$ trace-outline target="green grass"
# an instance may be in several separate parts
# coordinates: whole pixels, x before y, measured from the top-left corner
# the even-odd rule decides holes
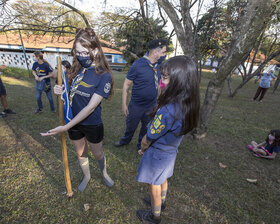
[[[107,159],[108,172],[115,181],[115,185],[111,190],[106,187],[99,173],[98,166],[92,155],[90,155],[90,163],[92,178],[84,193],[78,193],[77,188],[82,178],[82,173],[78,165],[75,152],[69,140],[67,140],[70,172],[74,194],[73,199],[68,199],[65,193],[64,175],[60,142],[60,136],[48,137],[42,137],[38,134],[58,125],[58,117],[50,112],[49,106],[45,94],[42,98],[45,108],[42,114],[32,114],[36,108],[34,79],[23,78],[17,79],[10,77],[2,77],[8,93],[8,101],[11,108],[16,111],[18,115],[12,115],[0,120],[0,164],[1,168],[0,177],[0,223],[135,223],[139,223],[135,214],[136,209],[147,208],[141,200],[147,193],[147,185],[136,182],[137,168],[140,159],[136,151],[137,135],[130,144],[122,148],[114,148],[112,144],[121,137],[125,129],[125,120],[121,112],[121,90],[124,77],[124,73],[115,72],[115,94],[111,100],[103,102],[103,118],[105,129],[104,147]],[[263,103],[252,102],[251,99],[256,91],[257,85],[250,81],[239,93],[235,98],[228,98],[225,87],[209,126],[207,138],[197,141],[186,135],[180,146],[173,177],[170,178],[167,199],[168,207],[162,215],[163,223],[181,224],[190,223],[264,223],[268,224],[279,223],[280,217],[280,185],[279,181],[280,163],[279,157],[272,161],[253,157],[246,147],[250,140],[263,141],[270,129],[279,128],[280,117],[279,108],[280,97],[279,90],[275,96],[271,94],[272,88],[267,92]],[[203,98],[208,82],[213,74],[209,73],[203,75],[201,86],[201,97]],[[257,184],[249,184],[245,178],[258,179]],[[240,78],[236,77],[232,80],[235,87],[238,83]],[[226,165],[225,169],[219,168],[219,161]],[[89,210],[84,212],[84,204],[89,204]]]
[[[29,72],[28,70],[14,67],[6,67],[3,71],[3,75],[6,76],[20,78],[18,79],[22,78],[25,78],[32,77],[31,70]]]

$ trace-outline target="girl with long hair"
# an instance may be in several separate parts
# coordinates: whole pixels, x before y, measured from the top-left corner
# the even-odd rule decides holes
[[[38,113],[42,112],[43,106],[41,98],[41,97],[43,90],[46,94],[50,104],[50,108],[52,112],[55,112],[54,104],[52,96],[51,85],[50,77],[54,76],[53,75],[53,70],[51,66],[43,57],[43,53],[39,51],[35,51],[34,54],[34,58],[35,62],[33,63],[32,70],[32,74],[33,74],[36,81],[36,99],[38,107],[34,113]]]
[[[88,155],[88,148],[91,149],[94,156],[98,163],[103,179],[108,187],[112,187],[114,182],[108,175],[106,169],[106,161],[103,149],[102,148],[102,142],[104,134],[103,123],[101,117],[101,102],[103,98],[107,98],[112,95],[113,79],[112,74],[101,47],[99,40],[92,28],[86,28],[84,29],[78,29],[75,38],[71,53],[73,57],[73,62],[68,74],[70,79],[71,85],[69,95],[70,104],[72,108],[73,118],[70,122],[63,126],[59,126],[45,133],[41,133],[42,136],[54,135],[64,131],[68,131],[69,136],[73,143],[77,153],[79,163],[84,175],[84,177],[78,188],[82,193],[85,189],[91,177],[90,173]],[[60,95],[63,91],[63,87],[56,85],[55,88],[55,93]]]
[[[248,149],[253,152],[254,152],[254,156],[269,159],[275,159],[277,154],[280,152],[280,130],[278,129],[274,129],[276,130],[271,130],[269,134],[266,138],[265,141],[259,144],[254,141],[251,142],[251,145],[248,145]]]
[[[142,156],[138,169],[137,181],[149,184],[150,197],[143,199],[146,203],[152,206],[152,210],[148,211],[142,210],[137,211],[138,218],[145,223],[161,223],[160,213],[165,207],[166,196],[168,185],[167,179],[172,176],[179,145],[184,135],[190,132],[197,126],[199,119],[200,98],[199,97],[199,81],[196,64],[193,60],[186,56],[176,56],[166,61],[161,65],[162,85],[165,88],[159,97],[157,106],[152,115],[153,119],[148,126],[148,130],[141,143],[141,148],[138,152]]]

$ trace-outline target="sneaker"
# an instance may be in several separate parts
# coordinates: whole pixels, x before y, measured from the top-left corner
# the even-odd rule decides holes
[[[114,145],[116,147],[120,147],[125,145],[127,144],[124,144],[119,141],[117,142],[115,142]]]
[[[10,109],[5,109],[3,112],[7,114],[16,114],[16,112],[15,112]]]
[[[143,197],[143,201],[148,205],[151,206],[151,202],[150,197],[146,197],[144,199]],[[161,211],[164,211],[166,207],[166,203],[163,203],[161,206]]]
[[[43,110],[39,108],[37,109],[36,109],[34,113],[37,114],[37,113],[41,113],[42,111]]]
[[[154,218],[154,216],[150,210],[149,211],[143,210],[138,210],[137,209],[136,214],[140,221],[144,222],[142,223],[155,224],[159,224],[161,223],[161,219],[159,216],[159,219]]]
[[[253,149],[254,149],[253,145],[248,145],[248,148],[249,150],[254,152]]]
[[[3,113],[0,113],[0,118],[8,117],[7,116],[5,112],[1,112]]]

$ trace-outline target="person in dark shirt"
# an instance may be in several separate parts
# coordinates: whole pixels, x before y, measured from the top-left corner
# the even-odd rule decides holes
[[[36,82],[36,99],[38,107],[34,113],[38,113],[42,112],[43,106],[41,98],[41,97],[43,90],[46,94],[50,104],[51,111],[55,113],[54,103],[53,101],[51,87],[50,77],[52,77],[52,73],[53,71],[49,63],[45,60],[44,61],[43,55],[40,51],[36,51],[35,53],[34,51],[34,57],[36,61],[36,62],[33,63],[32,70],[32,74],[34,75]]]
[[[143,137],[147,131],[147,124],[149,123],[150,119],[149,115],[156,103],[159,90],[159,82],[161,77],[159,69],[162,62],[165,58],[166,54],[166,50],[167,44],[166,40],[161,39],[157,39],[150,42],[148,46],[149,52],[144,56],[134,62],[130,68],[123,85],[122,96],[122,111],[126,118],[126,130],[124,136],[119,140],[121,141],[115,143],[115,146],[118,147],[128,144],[131,140],[138,125],[141,121],[142,125],[140,131],[138,141],[137,148],[140,149],[141,141]],[[130,103],[127,108],[127,98],[129,87],[133,83]]]
[[[276,130],[278,129],[274,130],[271,130],[265,141],[259,144],[254,141],[251,142],[251,145],[248,145],[248,149],[254,152],[254,156],[269,159],[275,159],[277,154],[280,152],[280,130]]]
[[[17,114],[9,108],[6,97],[7,96],[6,89],[2,81],[1,76],[2,72],[6,67],[5,65],[1,65],[0,68],[0,97],[1,103],[4,109],[2,113],[0,113],[0,118],[6,117],[8,113],[9,114]]]
[[[143,210],[137,210],[137,217],[144,223],[161,223],[161,217],[160,219],[161,209],[165,209],[165,204],[168,185],[167,179],[173,175],[174,166],[179,146],[182,140],[184,135],[191,131],[197,126],[199,118],[200,99],[199,94],[199,81],[197,73],[197,65],[192,59],[186,56],[178,56],[169,59],[163,63],[161,67],[162,77],[162,81],[166,86],[158,99],[157,107],[153,110],[153,120],[149,123],[147,133],[143,138],[141,144],[141,148],[138,152],[142,157],[138,167],[137,181],[148,184],[149,186],[150,197],[143,200],[153,208],[149,211]]]
[[[104,134],[103,124],[101,116],[101,102],[104,97],[106,99],[112,95],[113,81],[112,74],[101,47],[99,40],[92,28],[86,28],[84,29],[78,29],[76,35],[71,53],[73,57],[73,61],[69,76],[72,80],[69,95],[70,104],[72,108],[73,118],[70,122],[63,126],[58,127],[41,134],[43,136],[55,135],[61,132],[68,131],[69,136],[75,147],[78,157],[79,163],[84,175],[83,180],[77,189],[83,193],[91,177],[90,173],[88,155],[88,147],[91,149],[94,156],[97,160],[103,179],[108,187],[112,187],[114,182],[107,173],[106,166],[106,161],[102,145]],[[56,85],[54,89],[55,94],[63,94],[63,87]]]

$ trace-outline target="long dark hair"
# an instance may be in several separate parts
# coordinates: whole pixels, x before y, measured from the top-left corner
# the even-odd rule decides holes
[[[170,81],[166,88],[163,92],[158,99],[158,104],[152,115],[154,116],[157,110],[170,103],[178,104],[181,111],[175,111],[175,118],[174,122],[183,114],[182,128],[181,129],[179,135],[183,135],[186,134],[192,130],[197,126],[199,119],[200,101],[199,86],[199,82],[196,63],[190,58],[186,56],[176,56],[169,59],[162,64],[160,69],[162,76],[170,76]]]
[[[102,49],[100,42],[93,29],[91,28],[78,28],[76,32],[76,34],[71,52],[71,54],[73,57],[72,67],[71,67],[68,80],[72,81],[77,75],[77,74],[81,67],[81,65],[77,59],[76,54],[76,44],[78,41],[81,45],[89,50],[91,60],[94,61],[95,65],[95,69],[97,74],[101,75],[107,72],[111,73],[112,82],[111,86],[110,97],[113,93],[113,90],[114,82],[111,70]],[[92,50],[96,49],[97,47],[98,51],[96,56],[92,55]]]
[[[271,130],[269,134],[271,134],[275,136],[275,139],[271,145],[271,147],[280,146],[280,130],[278,129],[273,129],[275,130]],[[268,136],[266,139],[266,142],[270,141],[269,140]]]

